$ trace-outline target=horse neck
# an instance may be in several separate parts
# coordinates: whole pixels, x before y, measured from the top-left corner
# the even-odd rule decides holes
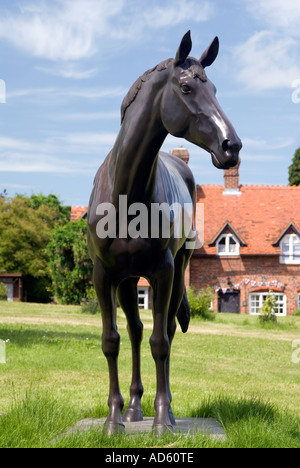
[[[113,202],[118,205],[118,195],[127,195],[129,204],[136,202],[146,202],[151,199],[155,187],[158,153],[168,133],[165,129],[160,118],[160,102],[162,94],[162,85],[154,84],[153,79],[145,83],[135,100],[127,110],[115,145],[113,149],[110,164],[110,177],[112,181],[113,189]],[[159,77],[161,81],[162,72]]]

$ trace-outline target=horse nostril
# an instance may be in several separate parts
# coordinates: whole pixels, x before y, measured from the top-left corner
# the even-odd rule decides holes
[[[227,152],[230,148],[230,140],[226,139],[222,144],[222,148],[224,152]]]
[[[237,141],[233,143],[228,139],[226,139],[222,144],[222,148],[225,153],[229,151],[233,152],[232,153],[240,151],[242,147],[242,143],[239,141]]]

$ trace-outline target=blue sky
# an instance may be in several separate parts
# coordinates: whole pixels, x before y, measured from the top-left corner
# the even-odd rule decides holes
[[[191,55],[198,58],[217,34],[220,39],[220,51],[218,59],[206,72],[218,89],[218,99],[244,144],[240,174],[241,184],[283,185],[288,183],[288,169],[295,151],[300,145],[300,104],[292,96],[300,97],[300,20],[300,0],[144,0],[0,0],[0,122],[0,192],[6,187],[11,197],[16,193],[55,193],[66,204],[87,205],[92,187],[94,175],[113,145],[120,127],[120,107],[124,96],[135,80],[148,69],[168,58],[174,57],[183,35],[190,29],[192,33],[193,47]],[[210,155],[183,140],[169,136],[162,149],[168,152],[181,144],[190,150],[190,164],[198,184],[223,184],[223,173],[212,165]],[[4,94],[3,83],[7,86]]]

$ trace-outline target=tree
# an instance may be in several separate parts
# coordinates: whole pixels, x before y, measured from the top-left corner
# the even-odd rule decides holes
[[[7,289],[4,283],[2,282],[0,282],[0,301],[3,301],[7,299]]]
[[[52,231],[55,225],[62,222],[61,211],[59,204],[53,202],[52,206],[48,201],[53,199],[48,197],[40,198],[38,203],[34,195],[30,198],[23,195],[19,195],[13,198],[6,197],[0,199],[0,271],[6,273],[21,273],[23,276],[25,293],[28,301],[45,302],[51,300],[51,281],[47,267],[48,258],[45,249],[51,237]]]
[[[92,274],[92,263],[88,253],[87,242],[87,225],[86,220],[81,219],[75,222],[70,222],[63,226],[56,226],[53,232],[51,240],[47,247],[47,252],[49,259],[49,269],[52,280],[55,299],[59,302],[65,304],[80,304],[91,284]]]
[[[205,289],[203,289],[198,292],[197,293],[195,289],[192,285],[187,292],[187,296],[190,308],[191,317],[199,317],[205,320],[211,320],[211,321],[215,320],[216,315],[211,309],[211,302],[214,294],[214,290],[209,286]]]
[[[294,185],[299,186],[300,184],[300,148],[298,149],[297,149],[294,155],[291,166],[289,168],[289,183],[292,187]]]
[[[40,207],[44,205],[52,209],[55,215],[54,221],[58,221],[61,224],[68,222],[70,219],[71,211],[71,207],[62,205],[56,195],[52,194],[46,196],[41,193],[33,194],[30,198],[28,202],[30,207],[36,210],[40,209]]]
[[[272,293],[272,291],[270,291],[270,295],[268,296],[264,302],[262,307],[259,311],[260,313],[259,317],[259,321],[263,324],[272,322],[273,323],[277,323],[277,319],[275,313],[277,302],[276,298]]]

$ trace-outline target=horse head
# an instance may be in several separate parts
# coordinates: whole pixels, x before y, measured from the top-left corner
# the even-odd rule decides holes
[[[199,60],[188,56],[192,47],[190,31],[188,31],[183,38],[173,63],[170,78],[164,92],[161,107],[161,119],[166,130],[174,136],[184,138],[211,153],[213,164],[220,169],[227,169],[237,165],[242,144],[233,127],[220,106],[216,98],[216,89],[205,73],[205,68],[211,65],[217,57],[219,49],[219,41],[217,36]]]

